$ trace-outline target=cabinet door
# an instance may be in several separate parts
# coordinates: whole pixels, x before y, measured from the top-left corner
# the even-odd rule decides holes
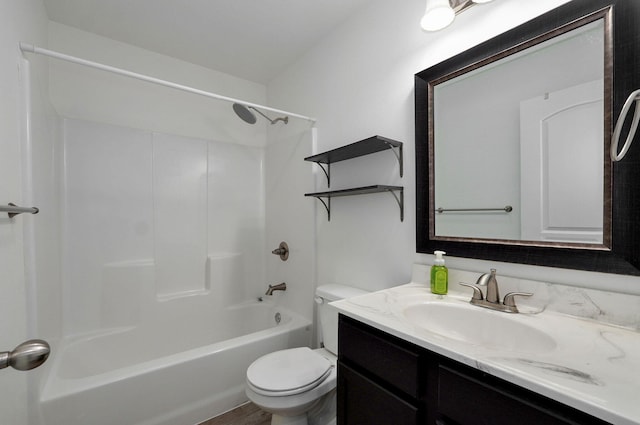
[[[460,370],[440,365],[439,369],[437,403],[437,411],[441,418],[443,424],[448,424],[450,419],[462,425],[573,425],[604,424],[604,422],[569,407],[505,383],[501,383],[496,379],[486,376],[478,378],[471,376]]]
[[[346,317],[340,315],[339,328],[339,356],[341,361],[351,365],[356,365],[362,370],[366,370],[367,375],[383,383],[395,392],[403,394],[413,399],[419,399],[424,391],[424,382],[420,380],[422,366],[425,362],[420,349],[416,346]]]
[[[411,425],[418,424],[422,415],[419,408],[407,402],[339,361],[338,366],[337,425]]]

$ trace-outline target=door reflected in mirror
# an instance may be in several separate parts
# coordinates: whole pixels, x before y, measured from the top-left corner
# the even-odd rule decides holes
[[[610,163],[605,155],[609,142],[607,132],[611,98],[610,53],[608,52],[605,16],[600,15],[567,25],[486,59],[446,73],[429,81],[430,109],[429,136],[431,187],[429,196],[430,238],[436,240],[500,241],[545,246],[577,246],[582,248],[609,249],[611,237],[611,198]]]

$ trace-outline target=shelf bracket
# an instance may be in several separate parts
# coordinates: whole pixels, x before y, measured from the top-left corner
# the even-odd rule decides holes
[[[331,196],[327,197],[327,202],[324,201],[321,197],[317,196],[316,199],[317,199],[322,203],[326,210],[327,211],[328,221],[330,221],[331,217],[330,213],[331,209]]]
[[[327,179],[327,187],[330,187],[330,172],[331,164],[329,163],[325,164],[327,165],[326,170],[322,163],[318,162],[315,163],[321,168],[325,175]]]
[[[400,217],[402,223],[404,220],[404,191],[403,189],[399,189],[399,196],[395,193],[394,189],[389,189],[388,191],[393,195],[397,202],[400,210]]]
[[[403,176],[403,145],[395,146],[389,142],[385,142],[389,147],[389,148],[393,153],[395,155],[399,165],[399,172],[401,179]]]

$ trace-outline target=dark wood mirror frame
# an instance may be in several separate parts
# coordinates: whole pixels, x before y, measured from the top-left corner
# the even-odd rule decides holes
[[[616,119],[628,95],[640,87],[640,2],[636,0],[574,0],[481,44],[425,70],[415,75],[416,185],[416,250],[420,253],[431,253],[436,249],[446,251],[449,256],[469,258],[631,275],[640,275],[640,145],[638,140],[623,160],[612,166],[611,250],[596,250],[579,247],[545,247],[522,243],[505,243],[493,241],[467,241],[435,240],[430,237],[433,215],[430,205],[430,189],[433,184],[429,168],[430,158],[429,143],[430,115],[430,82],[455,71],[499,55],[509,49],[601,10],[611,7],[612,11],[613,90],[612,115],[604,120],[609,123],[604,129],[610,137]],[[622,132],[621,140],[626,139],[626,131]]]

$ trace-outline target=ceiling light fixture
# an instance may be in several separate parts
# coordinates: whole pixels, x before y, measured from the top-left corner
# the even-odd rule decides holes
[[[452,23],[456,15],[477,3],[487,3],[493,0],[426,0],[426,7],[425,12],[420,22],[422,29],[426,31],[437,31],[446,27]]]

